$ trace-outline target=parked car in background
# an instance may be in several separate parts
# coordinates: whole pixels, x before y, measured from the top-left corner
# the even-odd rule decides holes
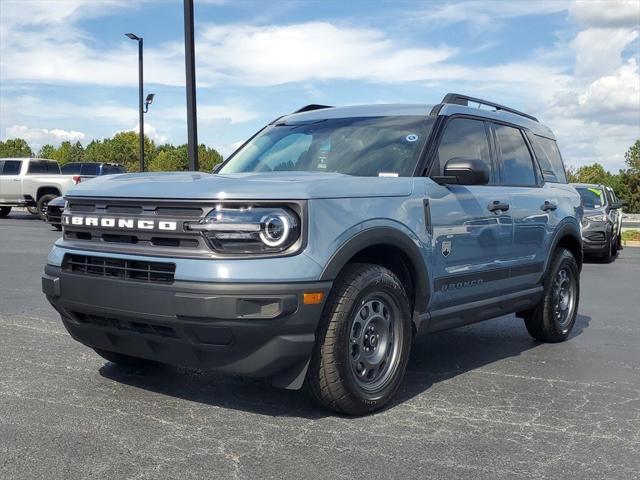
[[[105,175],[125,173],[127,172],[126,168],[122,165],[110,163],[84,162],[71,162],[61,166],[62,173],[72,175],[76,184],[95,177]]]
[[[33,207],[37,207],[37,213],[42,219],[46,218],[46,207],[49,201],[65,194],[68,189],[75,184],[71,175],[62,175],[59,164],[53,160],[34,158],[5,158],[0,160],[0,217],[6,217],[11,211],[12,207],[28,207],[33,213]]]
[[[564,166],[552,132],[532,116],[494,103],[450,93],[437,105],[375,105],[338,108],[310,105],[269,124],[225,161],[214,175],[196,172],[155,173],[101,177],[76,186],[66,197],[68,204],[62,215],[63,236],[48,256],[41,286],[71,335],[109,361],[130,366],[151,360],[256,377],[270,377],[274,385],[297,390],[305,384],[320,404],[353,416],[382,408],[400,387],[414,337],[516,312],[533,338],[547,343],[568,340],[578,311],[582,249],[580,233],[581,202],[578,193],[566,183]],[[474,108],[468,103],[478,103],[491,109]]]
[[[613,261],[622,244],[621,233],[622,209],[623,203],[619,201],[611,188],[600,184],[583,184],[573,183],[574,187],[580,195],[584,212],[582,220],[582,229],[583,249],[585,254],[592,254],[601,256],[608,263]]]
[[[57,197],[49,202],[47,205],[46,216],[46,221],[58,230],[62,230],[61,223],[61,218],[63,210],[65,205],[65,201],[64,197]]]

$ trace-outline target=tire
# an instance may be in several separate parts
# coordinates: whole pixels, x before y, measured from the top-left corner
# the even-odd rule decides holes
[[[45,194],[38,199],[37,204],[38,215],[42,220],[46,221],[46,208],[48,203],[55,198],[57,198],[57,195],[51,194]]]
[[[604,253],[602,258],[604,263],[612,263],[615,259],[615,258],[617,251],[616,241],[614,237],[610,237],[607,246],[606,252]]]
[[[55,229],[59,231],[62,231],[62,227],[61,224],[52,224]]]
[[[567,340],[575,322],[578,310],[580,289],[579,276],[579,269],[575,259],[569,250],[559,247],[555,252],[544,282],[544,294],[539,304],[534,308],[522,313],[527,330],[532,337],[542,342],[554,343]]]
[[[4,218],[8,216],[12,209],[12,207],[0,207],[0,218]]]
[[[619,234],[617,238],[617,250],[619,251],[623,250],[623,243],[621,234]]]
[[[26,209],[30,214],[35,215],[39,215],[39,211],[38,210],[37,205],[35,206],[27,206]]]
[[[349,415],[362,415],[381,409],[393,396],[399,387],[405,372],[410,352],[412,335],[410,303],[403,286],[394,273],[383,267],[371,264],[348,264],[341,273],[334,284],[324,309],[316,334],[316,341],[306,380],[306,388],[317,401],[329,409]]]
[[[150,365],[154,364],[155,362],[145,359],[131,356],[110,351],[97,348],[92,348],[98,355],[107,360],[118,365],[129,367],[136,367]]]

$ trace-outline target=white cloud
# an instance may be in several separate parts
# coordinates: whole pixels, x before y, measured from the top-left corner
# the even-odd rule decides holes
[[[638,31],[622,28],[611,29],[607,28],[590,28],[580,32],[571,43],[576,52],[576,61],[575,74],[580,77],[596,77],[610,73],[621,65],[621,53],[628,44],[638,38]]]
[[[640,3],[636,0],[583,0],[574,2],[571,8],[571,12],[575,18],[587,25],[601,27],[637,27],[640,23]]]
[[[597,113],[602,117],[602,121],[606,122],[607,112],[629,113],[636,124],[640,123],[640,72],[635,58],[630,60],[610,75],[604,76],[593,82],[583,91],[578,95],[578,103],[582,111],[586,113]]]
[[[144,133],[145,137],[148,137],[152,140],[157,144],[162,144],[167,143],[168,138],[164,135],[158,133],[158,132],[154,126],[148,123],[144,122]],[[120,132],[125,131],[133,131],[137,133],[139,132],[139,128],[140,124],[138,122],[135,127],[120,131]]]
[[[21,138],[27,141],[33,147],[39,147],[48,143],[57,145],[63,141],[71,141],[73,142],[83,140],[85,136],[84,132],[74,131],[70,131],[62,129],[53,129],[35,128],[22,125],[13,125],[6,128],[5,132],[6,138]]]

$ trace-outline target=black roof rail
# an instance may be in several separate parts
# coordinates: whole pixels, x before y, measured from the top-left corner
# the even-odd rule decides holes
[[[316,110],[329,108],[333,108],[333,106],[322,105],[316,104],[309,104],[299,109],[292,113],[299,113]]]
[[[484,105],[493,107],[497,110],[500,110],[515,114],[527,118],[536,122],[540,122],[537,118],[533,116],[517,110],[492,102],[477,98],[455,93],[447,93],[441,103],[446,104],[453,104],[467,106],[469,102],[477,103],[479,105]]]

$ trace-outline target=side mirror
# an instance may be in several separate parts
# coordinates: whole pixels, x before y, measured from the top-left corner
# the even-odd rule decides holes
[[[443,177],[433,177],[438,183],[449,184],[472,185],[485,185],[489,182],[490,172],[486,164],[482,161],[478,159],[451,158],[445,165]]]
[[[611,208],[616,209],[621,209],[626,207],[627,205],[626,203],[622,201],[617,201],[619,202],[614,202],[611,207]]]

